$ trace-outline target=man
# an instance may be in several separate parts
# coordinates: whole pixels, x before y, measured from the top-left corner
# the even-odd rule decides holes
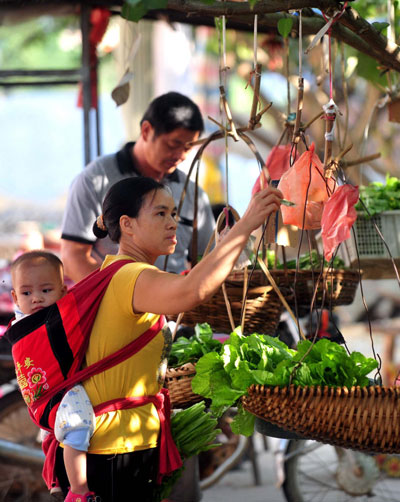
[[[175,92],[170,92],[152,100],[140,123],[141,131],[137,143],[127,143],[118,153],[100,157],[89,164],[72,182],[69,193],[62,226],[61,254],[67,276],[75,282],[80,280],[98,267],[107,253],[116,253],[117,247],[108,239],[96,240],[92,231],[93,222],[101,213],[102,201],[109,187],[121,179],[132,176],[148,176],[165,183],[171,188],[174,199],[178,205],[186,179],[186,174],[176,168],[186,157],[190,149],[186,143],[197,140],[204,127],[200,111],[195,103],[185,96]],[[190,180],[182,208],[177,233],[178,242],[175,253],[168,260],[167,271],[179,273],[186,268],[191,244],[194,214],[195,184]],[[199,188],[198,203],[198,251],[202,254],[214,229],[214,219],[208,198],[204,191]],[[159,268],[163,268],[165,258],[161,257],[156,263]]]
[[[196,104],[187,97],[175,92],[169,92],[153,100],[144,114],[140,124],[140,135],[136,143],[127,143],[118,153],[100,157],[92,162],[73,180],[69,192],[62,227],[61,255],[66,275],[76,283],[97,268],[107,253],[116,253],[117,246],[108,238],[96,240],[92,230],[93,223],[101,213],[101,206],[105,195],[111,185],[120,180],[132,176],[148,176],[169,185],[177,206],[186,180],[186,174],[176,168],[186,157],[190,149],[186,143],[197,140],[204,127],[200,111]],[[177,244],[175,252],[168,260],[167,271],[178,273],[186,269],[191,246],[194,214],[195,184],[189,181],[183,205],[181,210],[177,232]],[[201,497],[198,482],[198,470],[197,457],[186,462],[184,474],[174,488],[169,500],[173,502],[197,502]],[[207,195],[199,187],[198,200],[198,252],[202,254],[216,225]],[[164,256],[155,263],[163,270]]]

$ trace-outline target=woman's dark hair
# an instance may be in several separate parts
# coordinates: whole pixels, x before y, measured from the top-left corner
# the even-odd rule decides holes
[[[155,136],[168,133],[178,128],[183,128],[192,131],[197,131],[202,132],[204,128],[203,120],[198,106],[188,97],[176,92],[169,92],[154,99],[149,105],[142,118],[140,124],[147,120],[153,127]]]
[[[140,176],[127,178],[120,181],[111,186],[104,199],[102,207],[103,213],[95,222],[93,226],[93,231],[96,237],[101,239],[109,235],[110,239],[115,242],[119,242],[121,235],[119,220],[122,215],[126,215],[133,218],[137,217],[142,206],[145,196],[150,192],[166,188],[163,184],[151,178]],[[102,219],[99,223],[99,218]]]

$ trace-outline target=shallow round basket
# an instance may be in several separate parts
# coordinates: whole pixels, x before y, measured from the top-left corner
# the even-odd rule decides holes
[[[345,388],[319,387],[305,387],[291,386],[282,388],[254,385],[248,389],[248,395],[242,398],[242,403],[245,409],[257,416],[304,437],[346,448],[365,451],[372,453],[400,453],[400,387],[382,387],[378,386]]]
[[[261,434],[266,436],[279,438],[284,439],[295,439],[297,440],[304,439],[304,437],[297,434],[281,427],[277,425],[256,416],[254,426],[255,430]]]
[[[269,285],[269,282],[265,274],[261,269],[247,270],[247,274],[243,269],[239,270],[235,270],[231,272],[225,282],[227,287],[238,286],[243,289],[243,284],[246,275],[249,283],[250,287],[255,287],[260,286]]]
[[[191,363],[187,363],[177,368],[167,368],[164,386],[168,389],[172,408],[186,408],[205,399],[201,396],[192,392],[191,382],[196,373],[195,365]]]
[[[295,297],[297,304],[310,306],[314,296],[315,287],[317,284],[317,291],[314,302],[316,308],[321,308],[322,305],[326,307],[332,306],[347,305],[351,304],[354,300],[357,289],[360,282],[360,274],[358,270],[350,269],[324,270],[321,280],[319,271],[303,270],[296,271],[292,269],[280,270],[273,269],[271,273],[281,290],[285,292],[285,297],[290,306],[295,304]]]
[[[273,290],[272,286],[257,286],[248,288],[247,295],[246,306],[244,320],[244,334],[257,333],[274,335],[283,311],[283,306],[278,296]],[[231,333],[232,329],[227,312],[227,307],[221,287],[217,293],[206,302],[187,312],[183,316],[182,323],[189,326],[194,326],[199,323],[207,322],[212,327],[213,331],[225,333]],[[226,289],[235,326],[240,326],[243,298],[243,282],[232,283],[226,280]],[[177,316],[168,316],[168,320],[176,320]]]

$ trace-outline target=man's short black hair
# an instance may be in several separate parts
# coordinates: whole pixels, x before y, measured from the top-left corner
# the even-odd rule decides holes
[[[200,133],[204,130],[204,125],[200,110],[196,104],[189,98],[177,92],[169,92],[154,99],[149,105],[142,118],[140,124],[147,120],[152,126],[156,136],[170,132],[178,128],[183,128],[194,132],[198,131]]]

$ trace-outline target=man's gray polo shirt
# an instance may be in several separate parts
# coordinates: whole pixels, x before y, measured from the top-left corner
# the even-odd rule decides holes
[[[116,154],[105,155],[94,160],[73,180],[69,190],[62,226],[62,239],[93,245],[92,256],[101,262],[106,254],[113,254],[117,252],[118,246],[107,237],[103,239],[96,239],[92,231],[93,223],[102,211],[102,202],[108,190],[113,184],[122,179],[140,175],[131,153],[134,142],[129,142]],[[177,231],[177,246],[174,254],[168,258],[168,271],[179,273],[186,268],[187,260],[191,246],[194,212],[195,184],[190,179],[180,215],[180,220]],[[199,188],[198,201],[198,252],[202,254],[214,229],[214,218],[208,197],[204,191]],[[170,187],[175,201],[178,206],[186,178],[185,172],[178,170],[164,178],[163,182]],[[165,257],[160,257],[155,264],[163,270]]]

